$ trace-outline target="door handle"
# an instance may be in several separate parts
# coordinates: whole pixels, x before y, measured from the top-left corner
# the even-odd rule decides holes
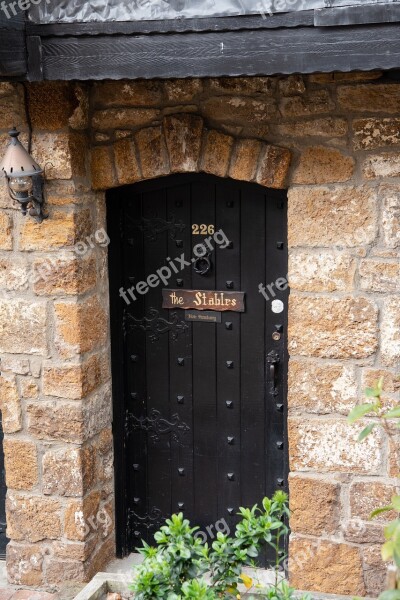
[[[268,366],[269,374],[268,372],[269,392],[271,395],[276,396],[277,392],[275,382],[276,384],[276,366],[280,363],[280,358],[278,352],[272,351],[267,355],[266,360]]]

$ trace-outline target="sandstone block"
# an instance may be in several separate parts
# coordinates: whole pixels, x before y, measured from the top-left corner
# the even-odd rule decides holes
[[[0,376],[0,407],[2,414],[2,421],[3,431],[6,433],[14,433],[21,430],[22,426],[22,418],[20,401],[18,391],[17,389],[15,376],[5,375]]]
[[[379,474],[383,460],[381,448],[382,434],[378,431],[374,431],[361,445],[356,441],[363,424],[359,423],[355,426],[350,426],[345,419],[325,419],[310,417],[306,420],[292,416],[289,420],[289,438],[291,471],[313,471],[321,473],[331,472],[360,473],[371,475]]]
[[[298,96],[286,98],[282,98],[280,105],[281,116],[294,118],[319,114],[329,113],[334,110],[335,106],[329,95],[329,93],[325,90],[310,91],[309,94],[302,96]]]
[[[165,116],[164,123],[164,130],[167,148],[168,148],[171,172],[197,172],[200,154],[203,126],[203,121],[200,117],[188,114]]]
[[[1,360],[1,372],[10,372],[16,374],[22,375],[26,375],[30,373],[30,362],[28,359],[16,357],[11,355],[6,356],[2,356],[0,360]]]
[[[229,136],[213,130],[206,133],[206,138],[201,168],[205,172],[222,177],[226,176],[229,166],[234,139],[230,136]]]
[[[400,264],[397,262],[385,262],[381,260],[365,259],[360,262],[359,272],[360,278],[360,289],[371,292],[386,292],[393,293],[400,292]]]
[[[9,258],[0,258],[0,288],[9,291],[22,291],[28,289],[29,283],[29,267],[25,259],[23,258],[13,256]]]
[[[108,382],[86,400],[83,406],[84,414],[84,419],[86,434],[86,438],[91,438],[98,433],[109,426],[112,421],[112,400],[111,383]]]
[[[400,99],[399,86],[396,84],[368,84],[352,86],[340,86],[337,91],[337,97],[340,106],[348,111],[355,112],[369,112],[398,113],[400,110]]]
[[[116,177],[114,170],[111,149],[109,146],[97,146],[91,149],[91,176],[92,186],[94,190],[104,190],[108,188],[111,188],[117,185]]]
[[[289,247],[303,246],[308,247],[327,247],[332,246],[345,247],[355,247],[369,244],[376,239],[377,231],[377,201],[376,192],[366,187],[343,187],[331,189],[322,186],[318,187],[292,188],[288,195]]]
[[[276,85],[276,79],[272,77],[222,77],[220,78],[211,78],[207,80],[210,90],[219,94],[247,95],[251,95],[259,93],[268,95],[274,92]]]
[[[12,250],[13,243],[12,236],[12,220],[10,215],[2,211],[0,214],[0,250]]]
[[[222,96],[216,96],[205,101],[202,106],[202,113],[206,119],[212,122],[223,122],[224,124],[245,125],[256,125],[268,123],[276,117],[278,113],[275,101],[271,98],[264,101],[254,99],[242,96],[234,96],[229,98]]]
[[[88,480],[90,481],[93,477],[94,462],[95,458],[93,454],[90,450],[64,448],[59,450],[50,450],[45,453],[42,460],[42,469],[43,493],[47,495],[53,495],[79,497],[83,496],[86,492]]]
[[[393,296],[384,300],[382,313],[383,315],[381,326],[381,363],[385,366],[391,366],[395,367],[400,359],[400,296]]]
[[[365,588],[363,577],[363,567],[359,548],[353,546],[325,541],[313,542],[312,540],[292,537],[290,541],[290,549],[289,578],[290,584],[298,589],[311,589],[316,592],[349,595],[365,595]]]
[[[6,438],[3,443],[5,462],[6,484],[9,489],[22,490],[30,490],[38,483],[38,465],[36,444],[23,440],[10,438]]]
[[[384,118],[380,119],[374,118],[365,118],[363,119],[357,119],[353,121],[354,141],[354,150],[370,150],[387,146],[394,146],[400,143],[400,118]]]
[[[130,184],[140,180],[141,178],[140,168],[138,162],[136,154],[136,147],[133,141],[128,139],[121,139],[115,143],[113,147],[115,162],[115,166],[119,185]]]
[[[36,399],[39,395],[39,388],[35,379],[25,377],[20,379],[20,389],[21,397],[25,399]]]
[[[73,560],[59,559],[51,557],[46,563],[46,580],[51,582],[53,584],[62,584],[68,581],[80,582],[85,583],[89,581],[89,578],[86,573],[85,565],[82,561]]]
[[[269,145],[263,146],[258,172],[256,178],[257,183],[266,187],[277,189],[281,189],[285,187],[291,159],[291,152],[287,149]]]
[[[164,86],[168,102],[192,102],[196,96],[202,92],[203,86],[202,80],[195,78],[191,79],[172,79],[164,81]]]
[[[353,158],[345,155],[339,151],[332,148],[318,147],[307,148],[301,153],[300,162],[293,176],[293,183],[302,184],[318,184],[342,182],[348,181],[353,176],[354,172],[355,163]]]
[[[34,133],[32,137],[32,153],[39,164],[46,166],[46,180],[57,179],[70,179],[78,174],[83,176],[83,153],[86,143],[84,137],[76,134],[47,132],[45,133]]]
[[[0,129],[11,130],[17,123],[20,128],[26,126],[26,113],[24,107],[22,90],[15,89],[12,95],[0,96]]]
[[[400,248],[400,195],[398,186],[382,185],[379,190],[380,197],[383,201],[382,224],[382,230],[385,244],[389,248]]]
[[[343,119],[328,117],[327,118],[311,119],[294,122],[279,124],[277,127],[277,131],[280,136],[297,137],[303,138],[306,137],[316,137],[331,138],[342,137],[347,134],[348,129],[347,122]]]
[[[34,292],[38,295],[51,295],[55,294],[72,295],[83,293],[95,287],[97,275],[95,258],[91,256],[78,257],[69,255],[62,258],[57,257],[36,259],[33,264],[33,272],[32,276]]]
[[[387,567],[388,565],[382,561],[381,554],[381,545],[374,545],[369,547],[363,548],[362,553],[364,572],[364,578],[367,594],[372,597],[378,597],[386,589]]]
[[[302,75],[291,75],[291,76],[280,79],[278,83],[279,91],[282,96],[292,96],[301,95],[305,93],[306,89]]]
[[[235,146],[229,171],[229,176],[234,179],[245,181],[252,181],[255,177],[258,165],[258,161],[262,146],[261,142],[254,140],[237,140]]]
[[[58,350],[63,357],[90,351],[99,346],[105,343],[108,335],[108,320],[106,312],[96,296],[85,299],[82,303],[72,302],[56,302],[54,306],[56,320],[55,324],[56,328],[56,345]]]
[[[0,300],[0,352],[15,354],[15,353],[32,354],[44,354],[47,350],[47,344],[45,331],[47,319],[46,312],[46,307],[44,303],[13,299],[7,300]]]
[[[363,174],[366,179],[373,179],[383,177],[400,177],[400,154],[396,153],[383,153],[376,155],[370,155],[363,161]]]
[[[92,233],[91,215],[89,209],[68,210],[70,211],[54,210],[50,215],[41,225],[30,219],[25,219],[20,232],[19,241],[19,249],[25,251],[35,250],[44,251],[73,246]]]
[[[330,364],[319,365],[312,361],[299,361],[291,358],[289,365],[288,405],[290,411],[304,411],[308,413],[324,414],[339,413],[347,416],[357,401],[357,383],[355,367]]]
[[[40,439],[52,439],[75,443],[81,443],[84,439],[84,430],[85,432],[84,420],[81,407],[78,405],[73,405],[42,401],[37,403],[29,403],[26,408],[28,419],[28,431],[33,435]]]
[[[169,171],[168,156],[162,129],[161,127],[153,127],[140,130],[135,136],[135,140],[139,151],[142,174],[144,179],[149,179],[168,174]]]
[[[33,82],[28,89],[30,109],[30,116],[33,128],[36,129],[50,131],[58,130],[68,126],[69,120],[79,105],[79,101],[75,93],[75,85],[69,82],[53,81],[47,81],[45,82]],[[43,103],[44,97],[46,100],[46,111],[43,110]]]
[[[351,516],[355,518],[359,518],[367,522],[373,510],[390,504],[392,496],[396,494],[396,487],[379,481],[369,480],[367,481],[357,481],[352,484],[350,488],[350,502]],[[374,522],[379,523],[386,523],[391,520],[396,518],[396,514],[392,511],[378,516],[374,518]]]
[[[23,585],[35,587],[41,586],[43,582],[43,563],[45,554],[45,550],[40,544],[22,544],[11,541],[7,546],[7,556],[6,560],[8,580],[11,585]]]
[[[48,396],[54,396],[72,399],[80,399],[86,396],[101,383],[102,376],[100,360],[98,356],[94,355],[82,364],[64,367],[45,366],[43,372],[43,393]]]
[[[385,393],[394,394],[400,391],[400,378],[396,377],[396,374],[390,371],[383,369],[364,369],[362,375],[362,386],[364,390],[367,387],[373,387],[381,376],[384,380],[383,392]]]
[[[375,353],[378,347],[377,330],[377,322],[378,312],[376,306],[368,299],[361,297],[330,298],[326,297],[304,297],[292,295],[290,300],[289,323],[289,351],[294,354],[324,358],[365,358]]]
[[[289,281],[291,290],[295,290],[305,292],[321,292],[350,291],[354,289],[354,278],[357,264],[356,259],[347,253],[320,250],[316,255],[309,252],[292,251],[289,256]]]
[[[87,541],[83,542],[61,542],[57,541],[52,544],[52,548],[55,556],[59,558],[80,561],[85,561],[89,558],[93,551],[96,545],[97,540],[96,537],[90,537]]]
[[[289,480],[290,494],[290,508],[291,512],[290,521],[290,527],[292,532],[301,533],[308,535],[322,535],[333,534],[338,531],[340,518],[340,484],[316,477],[297,475],[292,475]]]
[[[100,505],[100,492],[94,491],[87,496],[83,501],[70,501],[66,509],[64,519],[64,535],[68,540],[75,541],[85,541],[88,536],[95,531],[99,524],[98,516]]]
[[[99,130],[116,129],[141,127],[150,125],[159,117],[160,113],[159,110],[139,108],[114,108],[112,109],[100,110],[95,112],[92,119],[92,127]]]
[[[61,534],[60,511],[61,507],[59,502],[55,500],[45,499],[38,496],[20,496],[9,493],[7,499],[6,505],[7,519],[7,536],[17,541],[22,540],[32,542],[37,542],[46,539],[57,539]]]
[[[114,107],[127,106],[125,107],[144,106],[157,106],[162,102],[163,94],[162,83],[158,81],[136,81],[125,80],[121,81],[108,81],[96,82],[94,85],[93,98],[96,105]]]
[[[385,540],[383,531],[382,524],[362,521],[360,518],[356,517],[356,518],[347,520],[342,523],[342,530],[344,539],[350,542],[360,544],[383,544]]]

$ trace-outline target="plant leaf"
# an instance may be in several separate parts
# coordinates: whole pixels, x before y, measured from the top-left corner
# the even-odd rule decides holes
[[[379,599],[380,600],[400,600],[400,589],[396,589],[398,590],[387,590],[380,594]]]
[[[358,405],[353,408],[348,416],[348,422],[351,424],[363,417],[367,414],[374,410],[376,407],[376,403],[370,403],[366,404]]]
[[[386,419],[391,418],[400,418],[400,406],[396,406],[398,407],[393,408],[383,415],[381,416]]]
[[[358,437],[358,441],[360,442],[364,440],[372,431],[374,428],[376,424],[377,423],[370,423],[369,425],[362,430]]]
[[[392,558],[394,549],[394,545],[393,541],[389,540],[383,545],[381,550],[382,558],[384,561],[388,561]]]
[[[381,514],[387,512],[394,509],[392,505],[388,505],[388,506],[381,507],[377,509],[376,509],[370,514],[369,519],[372,519]]]

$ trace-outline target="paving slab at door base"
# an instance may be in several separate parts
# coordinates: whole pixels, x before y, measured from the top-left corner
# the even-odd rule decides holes
[[[133,598],[134,594],[130,589],[131,581],[126,574],[104,573],[98,573],[86,587],[76,596],[74,600],[101,600],[106,599],[108,593],[118,593],[125,599]],[[348,600],[354,596],[342,596],[329,594],[315,593],[310,593],[312,600]],[[257,597],[257,594],[252,593],[250,594],[244,594],[243,598]],[[295,597],[299,597],[307,592],[297,591]],[[363,598],[363,600],[372,600],[372,598]]]

